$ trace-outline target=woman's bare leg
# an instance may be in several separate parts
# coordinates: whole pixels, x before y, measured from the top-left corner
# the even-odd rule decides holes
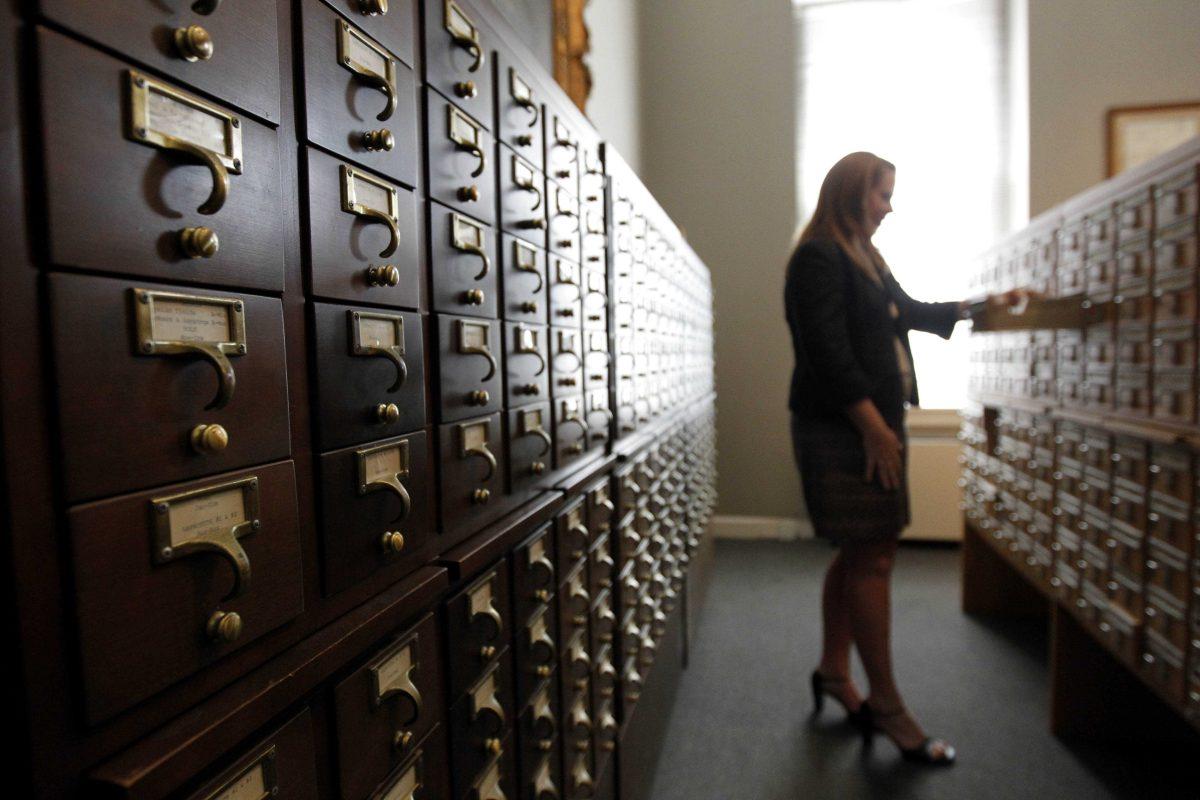
[[[846,589],[846,563],[840,551],[832,561],[825,575],[822,595],[823,649],[818,671],[831,682],[826,683],[827,690],[836,696],[848,710],[857,710],[862,700],[857,689],[850,680],[850,655],[853,638],[850,610]]]
[[[926,736],[920,726],[909,713],[896,714],[904,709],[904,703],[895,681],[892,659],[890,635],[890,582],[897,546],[895,540],[845,545],[842,551],[845,562],[845,583],[854,641],[868,677],[870,692],[867,703],[881,718],[878,725],[903,748],[917,747]]]

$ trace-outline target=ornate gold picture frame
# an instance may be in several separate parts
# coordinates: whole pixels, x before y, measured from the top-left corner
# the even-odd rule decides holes
[[[592,75],[584,59],[590,50],[589,34],[584,18],[584,9],[588,0],[554,0],[554,39],[553,48],[555,80],[564,90],[579,109],[584,112],[592,87]]]
[[[1200,134],[1200,101],[1192,102],[1111,108],[1107,113],[1107,173],[1110,177],[1163,153]]]

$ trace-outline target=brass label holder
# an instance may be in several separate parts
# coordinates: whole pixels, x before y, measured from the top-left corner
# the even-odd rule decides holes
[[[490,327],[488,323],[459,319],[457,325],[458,353],[468,355],[481,355],[489,362],[489,370],[480,380],[484,382],[491,380],[495,375],[497,368],[497,362],[490,349]]]
[[[470,173],[472,177],[478,177],[486,170],[487,159],[482,143],[482,131],[476,123],[452,105],[447,103],[447,138],[456,145],[457,149],[472,153],[478,160],[478,166]]]
[[[341,187],[341,205],[344,212],[385,224],[389,228],[390,242],[379,255],[383,258],[387,258],[394,254],[400,242],[398,202],[398,190],[393,186],[369,174],[355,170],[345,165],[340,165]],[[387,209],[381,209],[369,204],[364,198],[360,198],[358,189],[359,183],[376,191],[382,191]]]
[[[531,273],[537,277],[538,283],[533,292],[537,293],[541,291],[544,285],[544,280],[537,263],[537,250],[518,239],[514,239],[513,243],[515,268],[519,271]]]
[[[490,258],[484,248],[486,241],[486,235],[482,226],[470,219],[456,212],[451,212],[451,246],[459,251],[479,257],[482,261],[482,269],[473,279],[479,281],[489,274],[491,263]]]
[[[390,53],[364,33],[343,21],[337,20],[337,56],[339,63],[363,83],[384,93],[386,100],[385,109],[376,116],[379,121],[385,121],[391,118],[397,106],[396,75],[395,62]]]
[[[468,17],[455,0],[444,0],[444,9],[443,24],[446,31],[450,34],[455,45],[467,50],[474,56],[474,63],[467,69],[472,73],[478,71],[485,61],[485,54],[480,42],[479,30],[472,20]]]
[[[402,749],[413,743],[412,731],[405,730],[420,718],[423,706],[422,694],[414,682],[414,676],[419,670],[417,651],[419,639],[415,634],[388,648],[368,664],[367,668],[371,678],[371,696],[373,707],[379,708],[392,698],[405,698],[412,706],[411,713],[401,721],[395,722],[393,738],[394,745]],[[409,796],[399,792],[398,797]]]
[[[419,750],[408,769],[404,770],[393,785],[388,788],[377,800],[415,800],[417,791],[423,787],[423,752]]]
[[[401,480],[410,476],[409,441],[405,439],[398,441],[356,450],[355,455],[357,464],[358,492],[360,496],[375,491],[389,491],[400,500],[402,509],[400,514],[392,521],[400,522],[410,514],[412,504],[411,497]]]
[[[510,83],[510,95],[518,105],[531,111],[532,115],[528,127],[536,127],[540,118],[540,112],[534,97],[533,89],[520,77],[515,68],[510,67],[509,71]]]
[[[220,787],[204,797],[202,800],[266,800],[277,795],[279,790],[276,766],[278,753],[276,745],[271,745],[255,756],[249,765]]]
[[[539,340],[539,330],[519,324],[516,328],[516,352],[522,354],[529,354],[537,357],[539,364],[538,370],[534,372],[535,376],[543,374],[546,370],[546,361],[541,351]]]
[[[350,353],[355,356],[380,357],[386,358],[395,366],[397,375],[395,382],[387,389],[389,393],[398,391],[407,378],[408,370],[404,357],[405,351],[404,321],[402,315],[359,311],[347,311],[350,329]]]
[[[521,426],[521,436],[536,435],[542,439],[545,446],[538,456],[542,456],[548,453],[553,445],[551,437],[544,428],[541,409],[522,411],[519,417]]]
[[[536,197],[535,203],[529,210],[536,213],[543,205],[543,192],[536,184],[537,175],[534,167],[519,156],[513,153],[511,161],[513,184],[524,191],[534,193]]]
[[[217,213],[224,205],[229,189],[229,173],[239,174],[243,171],[241,127],[239,118],[214,105],[135,70],[127,70],[127,81],[129,97],[128,137],[134,141],[150,146],[187,154],[208,167],[214,181],[210,196],[198,209],[199,213],[209,215]]]
[[[195,295],[135,288],[131,290],[134,308],[135,352],[140,355],[180,355],[201,357],[210,363],[218,373],[218,393],[205,410],[223,409],[232,399],[236,385],[236,375],[228,357],[246,355],[247,349],[243,301],[232,298]]]
[[[491,480],[497,467],[497,460],[488,448],[487,443],[490,431],[490,420],[485,420],[477,422],[458,425],[461,448],[460,457],[464,459],[475,457],[484,459],[488,465],[488,472],[481,480],[485,482]]]

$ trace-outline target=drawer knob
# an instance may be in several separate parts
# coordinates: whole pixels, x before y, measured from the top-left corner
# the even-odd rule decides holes
[[[573,240],[567,239],[557,240],[557,246],[562,249],[566,249],[573,248],[574,244]]]
[[[489,754],[496,755],[500,754],[502,751],[502,744],[499,738],[490,738],[485,741],[485,749]]]
[[[219,240],[216,232],[207,227],[200,226],[183,228],[179,233],[179,245],[182,252],[188,259],[211,258],[219,251]]]
[[[367,131],[362,134],[362,145],[369,151],[390,151],[394,149],[395,144],[395,140],[391,131],[386,128],[382,129]]]
[[[546,466],[544,462],[536,461],[530,465],[529,470],[532,475],[540,475],[545,472]]]
[[[474,81],[461,81],[454,84],[454,89],[455,93],[459,98],[472,99],[478,95],[478,88]]]
[[[411,744],[413,739],[413,735],[412,731],[406,730],[402,730],[396,732],[393,738],[393,745],[395,749],[402,751],[406,751]]]
[[[538,666],[535,670],[535,674],[540,678],[545,678],[550,676],[553,671],[553,667],[544,665]]]
[[[388,11],[388,0],[360,0],[359,5],[361,14],[368,16],[381,15],[386,15]]]
[[[214,45],[210,34],[202,27],[198,25],[191,25],[185,28],[177,28],[174,32],[174,42],[179,55],[188,62],[193,62],[211,59],[214,53]]]
[[[385,552],[391,554],[397,554],[401,553],[405,546],[405,538],[402,533],[395,531],[388,531],[383,534],[382,539],[382,545]]]
[[[584,448],[582,443],[577,442],[573,444],[567,448],[567,452],[572,455],[577,455],[582,453]]]
[[[240,637],[243,626],[242,620],[239,614],[235,612],[216,611],[209,619],[206,628],[209,638],[214,642],[227,644],[235,641]]]
[[[468,187],[460,187],[457,192],[458,200],[462,202],[478,202],[480,199],[480,192],[477,185],[472,185]]]
[[[527,301],[520,304],[520,311],[524,313],[537,313],[538,309],[538,304],[534,301]]]
[[[529,230],[544,230],[546,226],[545,218],[532,218],[534,219],[523,220],[518,223],[518,227]]]
[[[372,266],[367,269],[366,276],[368,285],[379,287],[394,287],[398,285],[400,278],[400,273],[398,268],[390,264],[388,265]]]
[[[468,405],[486,406],[490,400],[490,394],[485,390],[473,390],[468,397]]]
[[[533,146],[533,137],[528,134],[522,134],[515,137],[515,140],[518,146],[525,147]]]
[[[471,289],[464,292],[463,298],[463,302],[468,305],[482,305],[485,300],[485,295],[482,289]]]
[[[475,489],[471,498],[475,504],[482,505],[487,503],[490,498],[490,491],[485,488]]]
[[[559,170],[555,172],[555,176],[560,179],[566,179],[571,176],[571,172],[568,170]]]
[[[518,394],[531,395],[536,395],[540,394],[540,387],[536,384],[526,384],[515,389]]]
[[[377,404],[375,411],[376,418],[379,423],[386,424],[391,424],[396,422],[400,417],[400,409],[395,403]]]
[[[221,452],[228,446],[229,436],[226,430],[220,424],[202,424],[194,427],[190,436],[191,445],[196,452],[202,454],[213,454]]]

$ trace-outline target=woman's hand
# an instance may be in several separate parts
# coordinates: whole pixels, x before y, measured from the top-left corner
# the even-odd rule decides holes
[[[877,475],[884,489],[891,490],[901,487],[903,474],[902,444],[896,433],[889,427],[873,402],[867,397],[847,407],[847,414],[862,435],[866,455],[865,482],[871,482]]]
[[[903,446],[899,438],[891,428],[881,421],[880,425],[873,425],[863,431],[863,438],[866,455],[866,466],[864,480],[869,483],[877,475],[884,489],[889,490],[899,489],[902,482],[903,461],[902,454]]]

